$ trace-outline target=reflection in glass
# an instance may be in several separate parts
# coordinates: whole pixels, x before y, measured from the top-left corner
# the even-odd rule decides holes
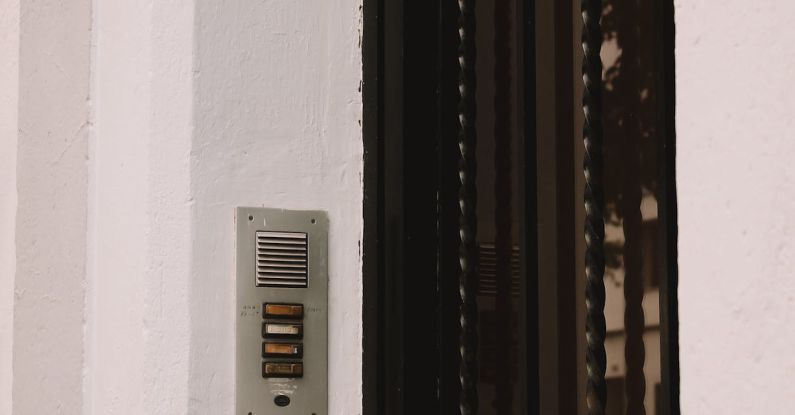
[[[516,152],[518,136],[516,70],[517,31],[518,23],[513,0],[495,0],[491,2],[478,2],[476,6],[477,27],[476,38],[478,57],[476,65],[477,83],[476,97],[478,110],[477,127],[478,142],[477,153],[478,173],[477,177],[478,199],[477,203],[479,266],[478,306],[479,310],[479,375],[478,392],[480,397],[479,414],[517,414],[520,394],[518,387],[518,317],[519,271],[518,187],[519,183]]]
[[[608,334],[606,344],[608,363],[607,373],[610,414],[640,414],[657,415],[656,392],[661,379],[659,287],[665,271],[661,260],[660,221],[658,217],[658,204],[661,181],[660,169],[661,151],[665,133],[660,43],[658,37],[661,24],[656,2],[639,2],[628,0],[604,0],[602,60],[604,64],[604,102],[606,241],[605,247],[607,258],[605,280],[607,296],[605,311]]]

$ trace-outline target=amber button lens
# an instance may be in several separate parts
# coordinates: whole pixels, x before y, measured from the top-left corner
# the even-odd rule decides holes
[[[264,304],[263,316],[266,318],[282,318],[299,319],[303,318],[304,312],[303,305],[297,304],[269,304]]]
[[[263,357],[287,357],[298,358],[302,357],[302,344],[276,343],[265,342],[263,345]]]

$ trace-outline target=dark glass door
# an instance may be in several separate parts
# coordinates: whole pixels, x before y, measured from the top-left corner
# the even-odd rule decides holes
[[[585,393],[591,389],[608,413],[677,413],[675,215],[672,113],[672,8],[641,6],[646,14],[633,12],[637,2],[626,0],[568,2],[503,0],[455,1],[368,0],[364,2],[364,95],[365,179],[363,402],[365,414],[570,414],[603,413],[589,406]],[[583,17],[591,13],[601,24],[582,46]],[[606,224],[601,239],[585,239],[595,219]],[[598,218],[584,208],[586,201],[600,205]],[[606,361],[596,362],[586,356],[605,349]],[[593,264],[601,266],[599,278],[585,278]],[[603,328],[585,325],[594,316],[607,322]],[[628,119],[645,129],[621,128]],[[598,153],[585,153],[584,144],[598,146]],[[596,57],[605,70],[587,66]],[[583,85],[584,74],[592,74],[589,89]],[[586,188],[600,186],[596,199]],[[646,323],[650,315],[657,316],[651,326]]]

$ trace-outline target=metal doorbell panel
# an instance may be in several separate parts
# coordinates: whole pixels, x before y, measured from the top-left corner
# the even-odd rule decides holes
[[[328,223],[327,215],[320,211],[291,211],[279,209],[240,207],[236,211],[237,243],[236,274],[237,298],[236,353],[236,415],[326,415],[328,402],[327,349],[327,294],[328,278],[327,255]]]

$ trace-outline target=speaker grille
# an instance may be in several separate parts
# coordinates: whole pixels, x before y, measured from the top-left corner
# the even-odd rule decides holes
[[[287,232],[257,231],[256,236],[256,287],[272,287],[305,288],[308,284],[308,247],[307,234],[298,232]]]

